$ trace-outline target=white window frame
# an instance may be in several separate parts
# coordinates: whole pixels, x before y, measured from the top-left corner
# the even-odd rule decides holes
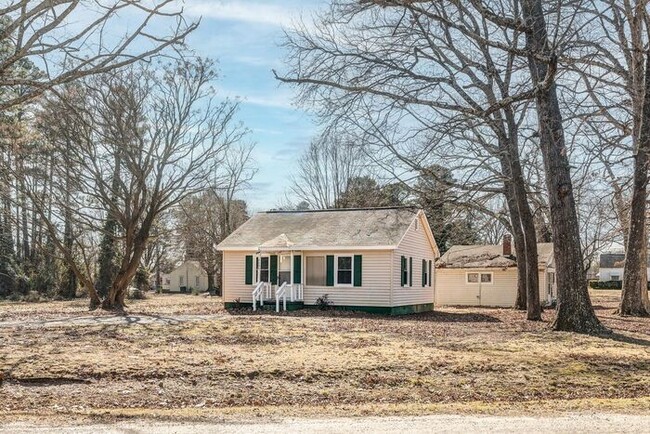
[[[195,280],[196,288],[197,290],[200,286],[200,276],[195,276]]]
[[[465,283],[468,285],[491,285],[494,283],[494,279],[493,272],[471,271],[473,272],[466,272],[466,276]],[[470,282],[468,278],[470,274],[478,274],[478,282]],[[484,274],[489,274],[491,277],[490,282],[482,282],[481,277]]]
[[[404,283],[403,288],[412,288],[412,285],[410,284],[412,280],[409,265],[410,265],[410,261],[412,261],[412,257],[406,256],[404,256],[405,260],[405,267],[403,272],[406,276]],[[400,276],[401,279],[404,276]],[[401,261],[400,263],[400,268],[401,266]]]
[[[354,255],[348,254],[344,254],[342,255],[335,255],[334,266],[334,287],[353,287],[354,281]],[[351,275],[350,284],[339,284],[338,279],[338,257],[349,257],[351,261]]]
[[[258,261],[254,259],[253,263],[254,269],[254,279],[253,279],[255,286],[258,282],[259,284],[258,277],[258,270],[262,270],[261,269],[261,264],[263,256],[264,257],[268,258],[268,266],[267,270],[269,274],[269,282],[270,280],[270,257],[271,255],[267,253],[263,253],[258,255],[259,261],[259,266],[260,268],[258,269]]]
[[[621,280],[620,275],[621,274],[610,274],[610,281],[619,281]],[[616,279],[614,278],[615,276],[616,278]]]
[[[424,265],[424,269],[420,271],[425,275],[425,281],[423,287],[425,287],[429,286],[431,277],[429,273],[428,262],[428,260],[424,258],[423,257]],[[421,264],[423,263],[421,262],[420,262]]]

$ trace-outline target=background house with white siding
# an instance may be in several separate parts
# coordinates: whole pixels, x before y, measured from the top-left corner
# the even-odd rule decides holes
[[[518,283],[517,258],[513,255],[511,237],[507,234],[502,245],[459,245],[451,247],[436,263],[436,295],[435,304],[440,305],[454,305],[511,307],[515,305]],[[553,243],[538,243],[538,265],[540,300],[550,302],[556,299],[555,274],[553,264]]]
[[[318,304],[318,299],[326,294],[333,307],[394,314],[433,310],[435,272],[433,264],[439,253],[435,240],[423,211],[411,208],[392,208],[346,209],[307,211],[271,211],[256,214],[216,247],[223,252],[223,296],[226,307],[276,300],[276,294],[281,288],[289,294],[290,302],[308,306]]]
[[[169,273],[161,276],[163,292],[174,292],[189,293],[195,290],[202,292],[208,290],[208,277],[207,272],[203,269],[198,261],[192,261],[188,260],[180,264]]]
[[[609,252],[607,253],[602,253],[599,258],[599,270],[597,276],[600,281],[623,281],[623,276],[625,257],[625,253],[617,252]],[[650,254],[649,256],[647,270],[647,275],[650,280]]]

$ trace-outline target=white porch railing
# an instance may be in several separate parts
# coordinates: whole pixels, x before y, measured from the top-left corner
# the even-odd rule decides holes
[[[283,303],[283,309],[286,311],[287,294],[291,302],[299,301],[303,300],[304,293],[302,284],[290,284],[285,282],[280,285],[275,285],[275,291],[273,291],[273,286],[270,282],[258,282],[252,292],[253,310],[257,310],[258,302],[260,307],[264,305],[264,301],[272,300],[274,296],[276,300],[276,311],[279,311],[281,298]]]
[[[297,283],[299,284],[293,284],[289,286],[291,286],[290,297],[291,302],[298,301],[302,301],[303,299],[303,288],[302,284]]]
[[[276,289],[275,295],[276,299],[276,312],[280,312],[280,300],[282,297],[283,301],[283,310],[285,311],[287,310],[286,305],[286,290],[288,285],[285,281],[280,287]]]
[[[256,309],[256,304],[259,299],[259,303],[260,301],[260,306],[263,306],[264,302],[264,296],[265,288],[267,293],[268,293],[270,285],[262,281],[257,284],[255,288],[252,292],[253,306],[253,311],[257,310]]]

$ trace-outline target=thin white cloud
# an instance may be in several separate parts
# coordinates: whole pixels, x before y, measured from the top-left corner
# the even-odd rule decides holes
[[[200,16],[211,19],[260,24],[275,26],[292,27],[299,15],[295,10],[298,8],[266,3],[242,1],[238,1],[194,0],[187,0],[185,10],[190,16]]]
[[[297,109],[292,103],[292,94],[279,90],[275,90],[268,94],[263,95],[257,94],[253,94],[249,91],[240,91],[217,86],[218,94],[224,97],[239,101],[242,104],[248,104],[265,107],[288,109]]]

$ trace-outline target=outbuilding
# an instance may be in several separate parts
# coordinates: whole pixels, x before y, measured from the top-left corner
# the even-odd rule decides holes
[[[513,254],[511,238],[506,234],[502,245],[456,245],[449,249],[436,263],[436,305],[488,306],[501,307],[511,307],[515,304],[518,286],[517,259]],[[553,261],[553,243],[538,243],[538,265],[540,300],[544,302],[551,302],[556,299],[555,276]]]
[[[201,292],[208,290],[208,277],[207,272],[203,269],[198,261],[187,260],[180,264],[171,273],[162,275],[162,288],[164,292],[181,293],[190,293],[194,290]]]
[[[218,245],[217,249],[223,252],[223,297],[227,308],[271,302],[279,306],[281,297],[288,298],[291,307],[315,306],[326,302],[337,308],[392,314],[399,314],[432,310],[434,302],[435,260],[440,254],[424,212],[417,209],[405,207],[386,208],[342,209],[310,211],[270,211],[256,214]]]

